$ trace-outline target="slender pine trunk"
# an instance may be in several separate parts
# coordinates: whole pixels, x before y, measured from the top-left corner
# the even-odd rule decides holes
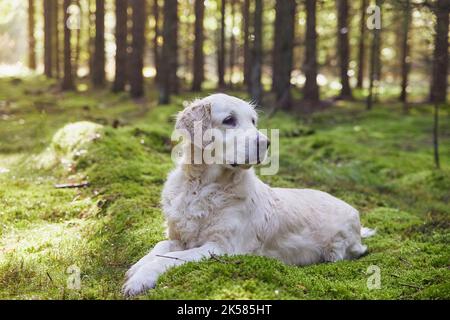
[[[71,44],[71,31],[68,27],[66,23],[64,23],[64,71],[63,78],[61,86],[62,90],[73,90],[74,86],[72,70]],[[65,0],[63,5],[64,9],[64,21],[68,21],[69,15],[67,10],[71,3],[71,0]]]
[[[204,40],[204,32],[203,28],[204,18],[204,12],[205,8],[203,0],[195,0],[195,32],[194,53],[193,74],[193,78],[192,91],[201,91],[202,83],[204,79],[204,54],[203,50]]]
[[[349,67],[350,52],[349,37],[349,26],[348,17],[349,5],[348,0],[337,0],[338,22],[338,56],[340,68],[340,76],[342,88],[339,97],[342,99],[352,99],[352,93],[349,81],[348,71]]]
[[[146,15],[145,4],[146,0],[130,0],[132,11],[132,40],[130,66],[130,72],[131,76],[129,80],[130,82],[130,94],[132,98],[138,98],[143,96],[144,92],[143,63],[145,43],[145,29]]]
[[[436,32],[435,39],[435,46],[433,60],[433,68],[431,80],[432,80],[430,95],[430,102],[445,102],[447,98],[447,91],[448,55],[448,41],[449,19],[450,2],[447,0],[437,0],[434,10],[437,19],[435,28]]]
[[[263,91],[261,82],[262,68],[262,20],[263,4],[262,0],[255,0],[254,21],[254,37],[252,49],[252,59],[251,80],[250,93],[252,98],[256,103],[260,103],[262,98],[262,91]]]
[[[177,40],[178,18],[178,11],[177,0],[165,0],[163,10],[164,19],[163,24],[163,39],[162,54],[160,64],[160,74],[158,77],[159,99],[159,104],[165,104],[169,103],[171,94],[176,93],[177,87],[177,76],[176,76],[178,65],[178,49]]]
[[[53,24],[52,22],[53,16],[52,12],[53,8],[52,4],[52,0],[43,0],[44,26],[44,74],[49,78],[53,77],[53,66],[52,62],[54,48],[53,47],[53,40],[52,42],[53,34],[52,30],[53,28]]]
[[[291,106],[292,99],[290,91],[291,87],[291,75],[293,60],[293,49],[295,26],[296,0],[277,0],[275,10],[276,10],[275,25],[274,43],[272,67],[272,90],[276,93],[277,106],[278,108],[289,109]]]
[[[244,85],[248,87],[250,84],[251,57],[250,44],[250,24],[251,26],[250,17],[250,0],[244,0],[243,7],[243,31],[244,43],[243,48],[244,54],[244,62],[243,71]]]
[[[28,0],[28,66],[30,69],[35,70],[36,68],[36,41],[34,31],[35,33],[35,5],[34,0]]]
[[[105,24],[104,20],[105,12],[105,0],[96,0],[95,21],[95,36],[94,45],[95,47],[94,52],[92,80],[94,87],[100,87],[104,86],[105,82],[105,37],[104,33],[105,29]]]
[[[407,111],[407,94],[408,80],[410,68],[409,54],[410,48],[408,40],[409,36],[409,31],[411,19],[411,15],[410,0],[405,0],[404,16],[403,21],[403,29],[401,43],[402,43],[401,48],[401,93],[399,98],[401,102],[403,102],[405,111]]]
[[[115,31],[116,45],[115,68],[115,76],[112,91],[116,92],[125,91],[127,67],[126,65],[127,59],[127,32],[128,30],[127,25],[128,17],[127,12],[128,4],[128,0],[116,0],[115,6],[116,18],[116,27]]]
[[[366,26],[366,12],[368,0],[361,0],[361,4],[360,13],[361,17],[360,24],[360,34],[358,48],[358,65],[357,84],[356,88],[362,89],[364,84],[364,80],[365,58],[365,48]]]
[[[221,6],[220,27],[220,31],[219,48],[217,52],[218,54],[218,87],[221,88],[225,87],[225,53],[226,55],[225,48],[225,16],[226,0],[221,0]]]
[[[311,102],[317,102],[319,99],[319,90],[317,82],[317,44],[316,21],[316,0],[306,0],[306,10],[307,14],[306,25],[305,48],[305,56],[304,71],[306,79],[303,92],[303,100]]]

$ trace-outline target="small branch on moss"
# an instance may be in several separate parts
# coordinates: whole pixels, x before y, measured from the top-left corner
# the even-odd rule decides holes
[[[158,257],[166,258],[182,261],[186,262],[188,261],[177,257],[176,257],[161,255],[155,255]]]
[[[79,183],[75,183],[59,184],[55,184],[54,187],[59,189],[60,188],[80,188],[89,186],[89,182],[83,182]]]
[[[399,282],[400,285],[409,287],[421,290],[422,289],[424,289],[420,286],[412,284],[404,283]]]
[[[53,284],[53,280],[49,273],[50,272],[46,272],[46,274],[52,284]]]

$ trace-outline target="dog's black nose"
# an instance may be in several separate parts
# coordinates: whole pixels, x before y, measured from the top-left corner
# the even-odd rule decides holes
[[[271,143],[271,141],[269,140],[267,140],[267,148],[269,148]]]

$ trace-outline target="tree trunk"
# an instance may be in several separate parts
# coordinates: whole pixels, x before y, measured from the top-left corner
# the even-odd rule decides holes
[[[145,31],[146,17],[145,4],[146,0],[130,0],[132,9],[132,51],[130,63],[131,78],[130,79],[130,93],[131,97],[136,98],[143,96],[144,92],[143,63],[145,40]]]
[[[363,88],[364,80],[365,57],[365,46],[366,16],[367,0],[362,0],[361,3],[361,7],[360,11],[361,15],[360,28],[360,34],[358,50],[358,65],[357,84],[357,88],[361,89]]]
[[[159,19],[160,13],[159,4],[158,0],[154,0],[153,5],[153,12],[155,23],[154,29],[153,48],[154,61],[155,77],[155,84],[158,84],[159,73],[159,64],[160,50],[158,42],[158,39],[160,35],[159,23],[160,17]]]
[[[447,97],[447,84],[448,62],[448,41],[449,19],[449,11],[450,5],[448,0],[438,0],[434,8],[437,19],[435,29],[436,30],[435,43],[433,62],[432,81],[430,93],[430,102],[445,102]]]
[[[235,13],[236,4],[236,0],[231,0],[231,29],[229,57],[229,87],[232,88],[233,86],[233,79],[235,66],[236,48],[236,38],[233,31],[235,27],[236,11]]]
[[[177,73],[179,64],[178,59],[178,50],[179,52],[178,45],[178,2],[174,1],[177,3],[172,5],[171,14],[171,18],[170,20],[172,24],[169,40],[170,50],[171,54],[169,54],[170,60],[169,58],[170,64],[170,71],[169,75],[170,85],[172,93],[177,94],[179,93],[179,79]]]
[[[262,86],[261,82],[262,66],[262,19],[263,5],[262,0],[255,0],[254,23],[254,36],[252,50],[252,57],[251,80],[250,93],[252,98],[255,103],[260,103],[262,96]]]
[[[276,93],[277,107],[287,109],[289,109],[291,105],[291,92],[290,94],[291,82],[290,84],[293,59],[293,47],[295,28],[295,24],[296,0],[276,0],[276,9],[274,43],[273,55],[272,74],[272,90]]]
[[[203,50],[204,36],[203,26],[204,22],[204,11],[205,7],[204,4],[204,0],[195,0],[195,32],[194,53],[193,78],[192,91],[201,91],[202,83],[204,79],[204,54]]]
[[[81,18],[82,14],[81,9],[80,0],[76,0],[75,2],[79,9],[80,15],[80,23],[79,27],[76,31],[76,35],[75,54],[74,63],[73,67],[73,71],[74,77],[78,77],[78,71],[80,62],[81,44],[81,29],[83,28],[82,24],[82,20]]]
[[[59,28],[59,16],[60,4],[60,0],[53,0],[52,3],[53,8],[52,11],[53,16],[52,18],[53,28],[52,26],[53,36],[52,40],[53,42],[53,57],[52,59],[54,63],[55,77],[57,78],[61,78],[60,54]]]
[[[352,92],[350,86],[348,72],[350,54],[349,39],[348,35],[349,33],[348,12],[349,10],[348,0],[337,0],[338,18],[338,56],[340,68],[340,75],[342,88],[339,97],[342,99],[352,99]]]
[[[434,112],[433,133],[433,146],[434,156],[435,168],[440,169],[439,145],[439,138],[438,140],[439,134],[439,107],[438,102],[434,102]]]
[[[52,52],[53,54],[53,40],[52,42],[53,34],[52,30],[53,28],[53,24],[52,20],[54,16],[52,12],[53,9],[52,0],[44,0],[43,4],[44,6],[44,72],[47,77],[52,77],[53,75]]]
[[[410,68],[410,62],[409,53],[410,49],[408,41],[409,35],[409,30],[411,19],[411,13],[410,0],[405,0],[405,8],[403,8],[404,12],[403,27],[403,31],[401,43],[402,43],[401,50],[401,76],[402,74],[400,100],[406,107],[407,99],[407,93],[408,79]]]
[[[219,88],[221,88],[225,87],[225,79],[224,81],[225,73],[225,14],[226,0],[221,0],[221,10],[220,33],[220,40],[218,54],[218,84]]]
[[[33,70],[37,69],[36,68],[36,55],[35,48],[36,42],[34,33],[35,29],[35,9],[34,0],[28,0],[28,67]]]
[[[88,38],[89,66],[89,72],[91,79],[94,72],[94,66],[95,44],[95,11],[92,10],[92,3],[96,0],[88,0],[88,10],[89,14],[88,25]]]
[[[74,87],[72,71],[71,50],[71,45],[70,40],[71,34],[71,30],[68,28],[67,23],[64,23],[64,72],[62,84],[62,90],[72,90]],[[68,21],[69,15],[67,10],[71,3],[71,0],[64,0],[64,21]]]
[[[305,47],[305,61],[304,66],[306,81],[305,80],[303,100],[311,102],[317,102],[319,99],[319,89],[317,83],[317,54],[316,50],[317,46],[316,21],[316,0],[306,0],[306,11],[307,15],[306,24]]]
[[[127,44],[127,16],[128,0],[115,0],[116,24],[116,28],[115,32],[116,42],[115,70],[115,77],[112,90],[115,92],[125,91],[126,76]]]
[[[244,77],[244,85],[249,86],[250,84],[251,59],[250,42],[250,0],[244,0],[243,7],[243,30],[244,44],[243,48],[244,52],[244,65],[243,69]]]
[[[105,10],[105,0],[96,0],[95,23],[95,33],[93,69],[92,76],[92,82],[95,87],[102,87],[105,82],[105,41],[104,34],[105,26],[104,22]]]
[[[160,62],[160,69],[161,73],[159,76],[159,104],[165,104],[169,103],[171,94],[176,92],[178,80],[176,74],[178,66],[177,26],[178,22],[178,9],[177,0],[165,0],[163,10],[164,17],[163,26],[163,36],[162,57],[165,57]]]
[[[379,86],[380,76],[380,68],[378,65],[380,62],[380,44],[381,30],[376,28],[372,29],[372,39],[370,60],[369,83],[369,93],[367,99],[367,109],[370,110],[372,109],[374,100],[374,91],[375,81],[377,81],[377,87]],[[381,0],[377,0],[376,5],[381,8]]]

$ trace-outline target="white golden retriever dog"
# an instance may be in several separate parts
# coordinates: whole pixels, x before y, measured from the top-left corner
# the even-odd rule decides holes
[[[348,204],[324,192],[308,189],[272,188],[261,181],[255,174],[251,164],[251,158],[256,158],[257,163],[266,156],[269,143],[267,138],[256,129],[257,114],[252,105],[240,99],[223,94],[215,94],[201,100],[197,100],[178,114],[175,128],[187,133],[189,139],[185,139],[182,145],[183,158],[169,175],[162,194],[162,206],[167,222],[169,240],[160,241],[151,251],[128,270],[123,290],[126,296],[138,295],[155,286],[159,276],[169,268],[190,261],[196,261],[216,255],[252,254],[276,258],[288,264],[303,265],[357,258],[365,253],[366,247],[361,242],[361,238],[372,235],[374,230],[361,227],[358,211]],[[222,138],[213,142],[225,145],[225,151],[236,135],[231,129],[243,129],[248,142],[244,147],[238,148],[232,153],[217,151],[224,162],[208,164],[201,160],[195,164],[190,154],[207,149],[206,144],[212,140],[195,143],[192,139],[194,131],[198,126],[223,133]]]

